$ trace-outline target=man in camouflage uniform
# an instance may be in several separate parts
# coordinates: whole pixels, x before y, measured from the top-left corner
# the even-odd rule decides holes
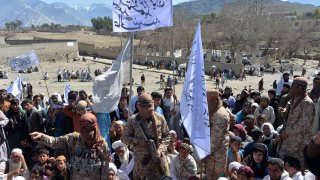
[[[154,104],[151,95],[147,94],[142,94],[138,100],[138,105],[139,113],[133,116],[129,119],[124,131],[121,141],[126,144],[133,146],[134,162],[135,165],[134,170],[134,179],[141,179],[153,180],[161,178],[164,175],[169,175],[168,166],[166,161],[166,157],[165,153],[170,142],[170,136],[167,124],[165,118],[161,115],[155,112],[154,111]],[[151,139],[155,142],[158,159],[152,159],[147,143],[143,135],[143,130],[148,140]],[[161,159],[161,164],[159,160],[159,159]]]
[[[206,158],[207,170],[207,176],[208,180],[215,180],[219,178],[225,171],[227,166],[227,152],[229,144],[229,136],[228,131],[230,122],[230,118],[229,114],[225,108],[223,107],[223,103],[220,96],[220,92],[217,90],[211,90],[207,92],[208,106],[210,122],[211,140],[211,154]]]
[[[284,124],[280,134],[280,139],[282,140],[278,145],[278,152],[281,158],[287,155],[298,158],[302,165],[304,164],[303,149],[308,143],[312,136],[312,127],[315,109],[312,101],[306,93],[307,85],[307,81],[304,77],[299,77],[294,79],[290,92],[292,98],[290,102],[285,109],[280,109],[282,112],[282,114],[286,114],[288,118]]]
[[[106,180],[108,173],[108,164],[107,158],[109,154],[107,144],[104,139],[100,134],[100,133],[96,117],[92,114],[86,111],[87,102],[80,100],[76,108],[77,112],[81,115],[80,124],[80,134],[75,132],[62,136],[55,138],[38,132],[34,132],[30,134],[32,139],[51,148],[56,149],[65,149],[69,154],[69,162],[71,165],[71,174],[72,180]]]

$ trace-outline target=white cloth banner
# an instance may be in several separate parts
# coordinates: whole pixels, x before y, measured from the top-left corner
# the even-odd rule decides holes
[[[153,0],[145,1],[141,0],[135,1],[113,0],[113,32],[131,32],[145,30],[151,30],[160,27],[173,26],[172,9],[172,0]]]
[[[35,51],[31,51],[22,55],[23,56],[14,57],[9,60],[9,65],[12,71],[15,71],[26,70],[31,67],[39,64],[39,60]]]
[[[14,95],[16,99],[20,100],[22,93],[22,82],[20,77],[18,76],[13,83],[13,84],[10,85],[7,91],[7,93],[10,93]]]
[[[181,101],[180,108],[182,121],[185,128],[190,138],[191,142],[194,147],[198,157],[202,159],[210,154],[211,150],[210,139],[210,131],[207,99],[206,92],[206,85],[204,69],[204,64],[202,48],[202,41],[201,36],[200,21],[197,27],[195,38],[193,42],[193,46],[191,52],[188,67],[181,97]]]
[[[68,105],[68,95],[71,90],[71,88],[69,84],[68,83],[65,87],[64,92],[64,100],[66,105]]]
[[[124,84],[128,84],[130,81],[130,65],[132,40],[132,34],[130,34],[126,43],[124,47],[117,58],[109,69],[104,73],[95,78],[93,86],[93,108],[94,112],[101,113],[107,113],[111,112],[117,108],[121,95],[121,91]]]

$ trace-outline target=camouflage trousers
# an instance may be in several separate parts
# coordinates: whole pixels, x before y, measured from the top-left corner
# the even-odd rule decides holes
[[[210,180],[216,180],[225,172],[227,165],[227,156],[228,146],[221,146],[221,148],[220,148],[215,151],[211,152],[211,154],[207,157],[205,161],[206,165],[206,169],[207,179]]]

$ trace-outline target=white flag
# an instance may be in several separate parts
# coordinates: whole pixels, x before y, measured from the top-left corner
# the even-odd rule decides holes
[[[71,90],[70,84],[69,86],[68,83],[65,87],[64,92],[64,100],[66,105],[68,105],[68,95]]]
[[[158,0],[156,1],[152,0],[146,1],[142,0],[132,1],[117,0],[113,0],[113,32],[131,32],[145,30],[149,30],[154,29],[160,27],[173,26],[172,9],[172,0]]]
[[[208,107],[206,93],[206,86],[203,55],[202,48],[202,41],[201,36],[200,21],[197,27],[195,38],[193,42],[193,46],[191,52],[188,67],[181,97],[181,101],[180,108],[182,121],[185,128],[190,138],[191,143],[192,143],[199,158],[202,159],[210,154],[211,150],[210,139],[210,129],[209,122]]]
[[[14,57],[9,60],[9,65],[12,71],[15,71],[26,70],[31,67],[39,64],[39,60],[35,51],[31,51],[22,55],[23,56]]]
[[[10,93],[14,95],[16,99],[20,100],[20,98],[22,94],[22,82],[20,77],[18,76],[13,83],[14,84],[11,84],[7,91],[7,93]]]
[[[124,47],[117,58],[109,69],[104,73],[95,78],[93,86],[93,108],[94,112],[101,113],[107,113],[111,112],[117,108],[121,95],[121,91],[124,84],[130,83],[130,63],[131,55],[132,37],[131,33]]]

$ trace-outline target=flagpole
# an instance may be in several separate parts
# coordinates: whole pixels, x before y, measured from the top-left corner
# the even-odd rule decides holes
[[[133,64],[134,48],[134,32],[132,32],[131,35],[131,52],[130,67],[130,90],[129,103],[128,101],[129,107],[128,106],[129,110],[129,116],[135,112],[131,112],[131,104],[130,106],[132,95],[133,95],[132,93],[133,89],[132,91],[133,82],[132,79],[133,77],[132,72],[133,74],[132,70],[133,68]]]
[[[48,88],[46,81],[46,78],[44,78],[44,80],[47,92],[48,96],[49,98],[50,96]],[[39,65],[43,78],[44,76],[43,70],[39,62],[38,66]]]
[[[174,58],[174,46],[173,33],[173,29],[172,29],[171,33],[172,39],[171,37],[172,41],[172,50],[171,54],[173,62],[173,66],[174,65],[173,68],[173,94],[175,94],[175,69],[177,65],[178,64],[174,64],[174,61],[175,63]],[[175,98],[174,100],[174,107],[173,105],[174,109],[175,111],[176,102]]]

